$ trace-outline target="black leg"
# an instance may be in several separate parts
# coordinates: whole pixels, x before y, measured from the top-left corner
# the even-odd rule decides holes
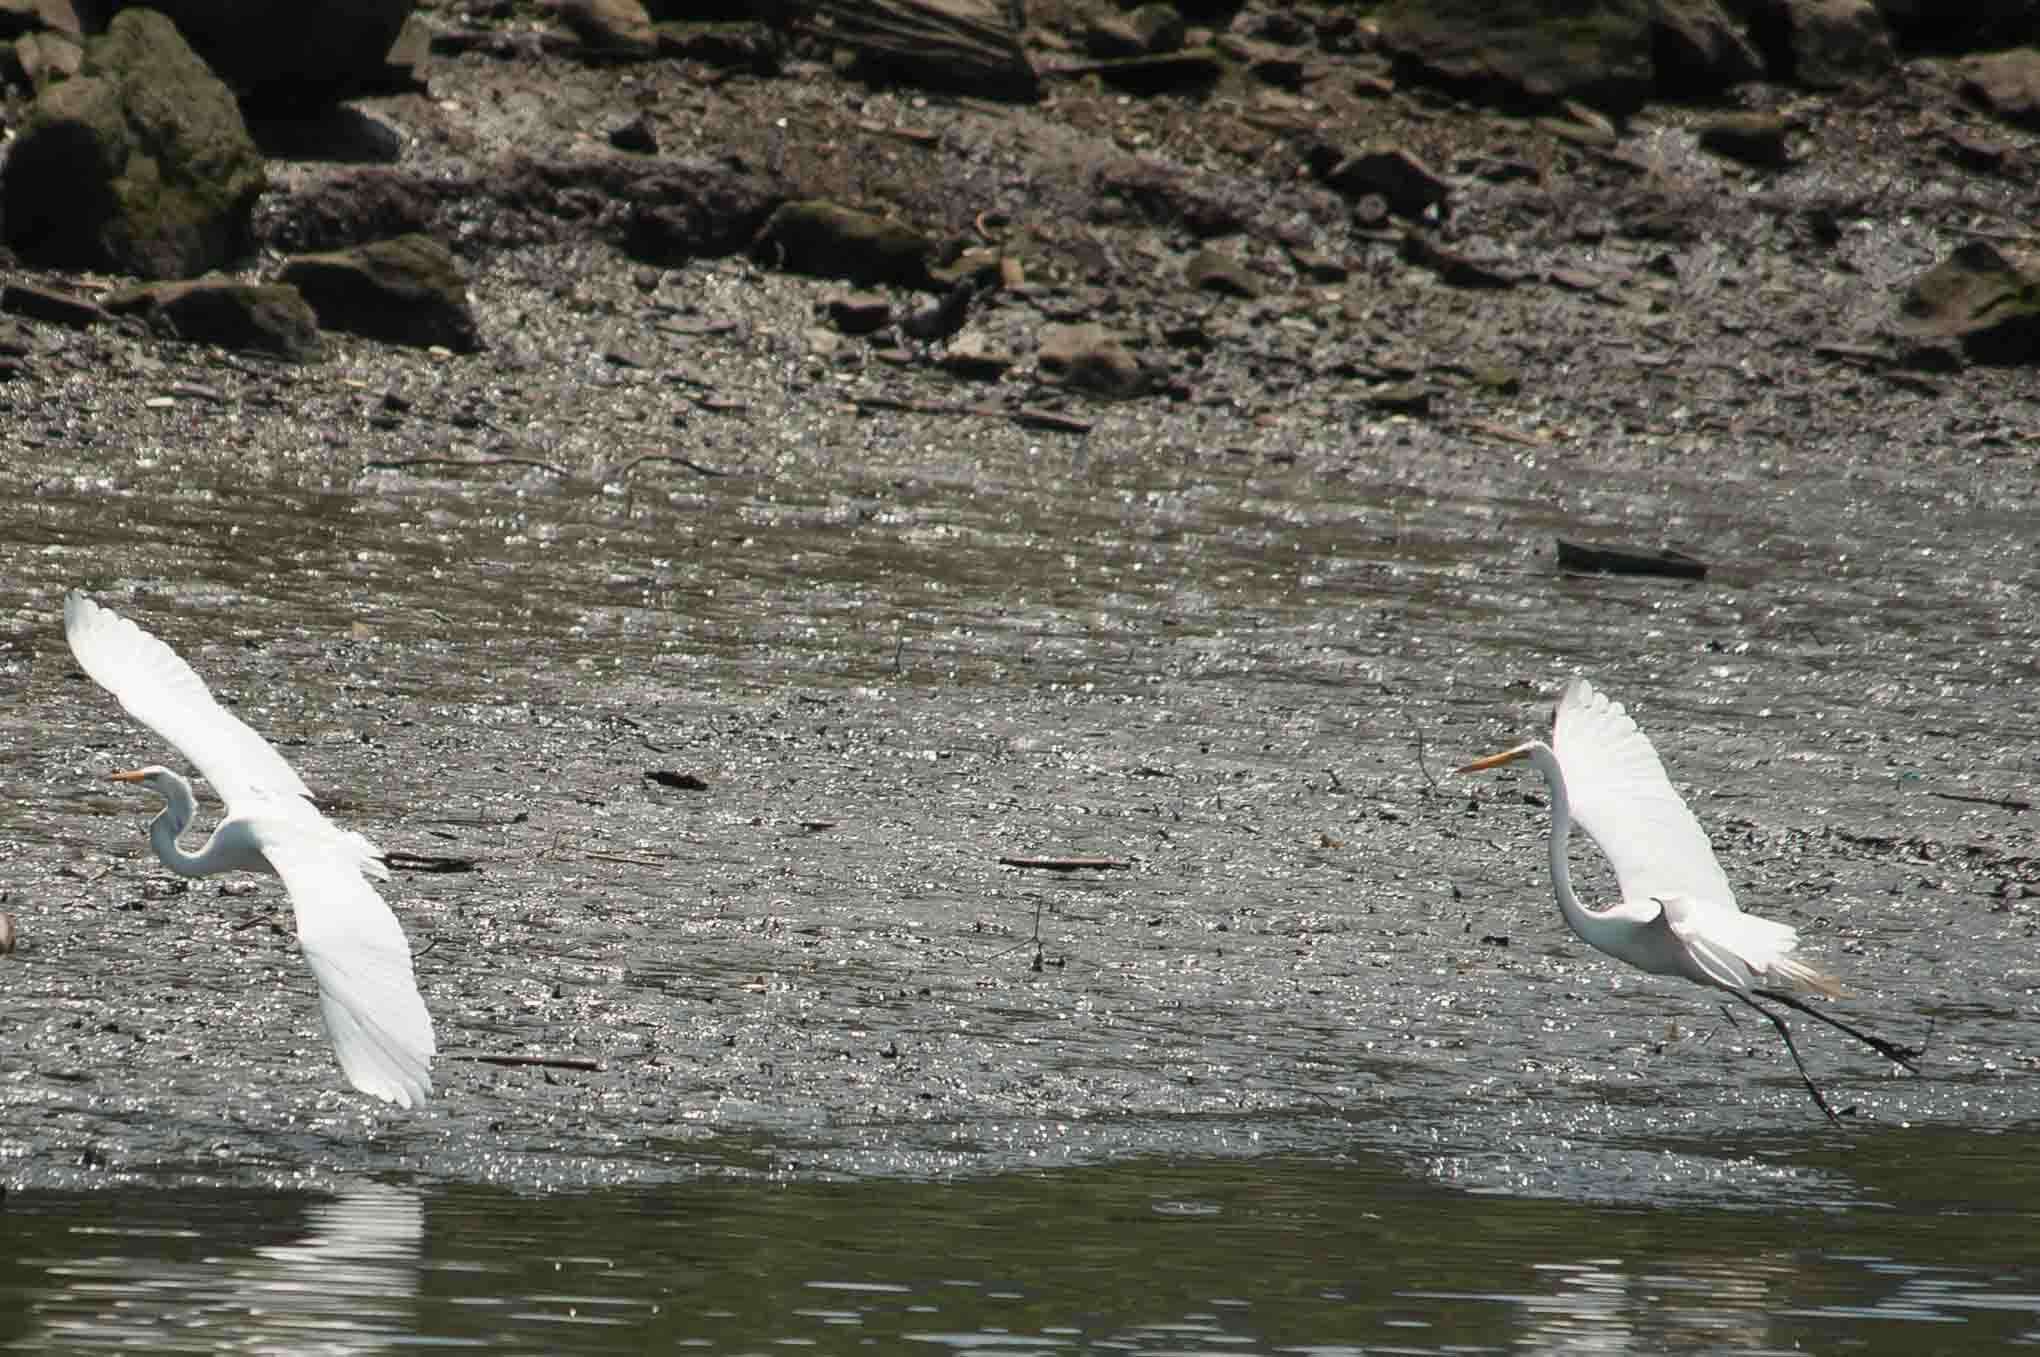
[[[1737,998],[1762,1015],[1774,1025],[1780,1034],[1813,1100],[1830,1122],[1839,1126],[1840,1121],[1808,1073],[1797,1051],[1789,1030],[1781,1016],[1757,1003],[1746,994],[1739,991],[1731,991]]]
[[[1812,1007],[1789,993],[1767,989],[1754,989],[1753,993],[1815,1018],[1847,1034],[1915,1074],[1920,1072],[1914,1060],[1924,1054],[1932,1033],[1930,1025],[1927,1039],[1916,1047],[1905,1047],[1870,1034]]]

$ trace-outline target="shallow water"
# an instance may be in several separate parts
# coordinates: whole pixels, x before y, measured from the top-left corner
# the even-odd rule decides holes
[[[336,1195],[233,1191],[15,1194],[5,1206],[8,1246],[0,1271],[0,1344],[20,1350],[363,1352],[424,1344],[504,1351],[823,1351],[1237,1353],[1708,1351],[1976,1352],[2040,1339],[2040,1250],[2033,1209],[1996,1196],[2030,1138],[1919,1136],[1858,1144],[1825,1206],[1747,1201],[1642,1210],[1458,1191],[1384,1155],[1177,1163],[1140,1158],[1105,1167],[951,1182],[752,1183],[721,1180],[531,1198],[488,1188],[352,1182]]]

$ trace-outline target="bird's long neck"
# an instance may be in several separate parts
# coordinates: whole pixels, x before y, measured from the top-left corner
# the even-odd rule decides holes
[[[1575,934],[1592,945],[1606,933],[1608,921],[1587,909],[1574,893],[1570,880],[1568,847],[1572,826],[1570,803],[1563,771],[1554,753],[1541,743],[1533,747],[1529,756],[1532,763],[1543,775],[1551,798],[1550,861],[1554,890],[1562,916]]]
[[[164,794],[167,805],[150,823],[149,840],[163,864],[181,875],[196,877],[209,874],[208,854],[205,849],[196,855],[187,854],[180,849],[177,840],[196,815],[196,801],[190,784],[181,778],[173,778]]]

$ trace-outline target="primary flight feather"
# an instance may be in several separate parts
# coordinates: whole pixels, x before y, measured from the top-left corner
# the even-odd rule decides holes
[[[317,981],[323,1020],[344,1074],[356,1089],[408,1108],[431,1094],[430,1064],[436,1048],[431,1019],[416,988],[411,953],[401,926],[369,881],[389,875],[378,850],[364,836],[334,825],[313,805],[303,779],[261,735],[218,704],[194,670],[162,641],[75,591],[65,601],[66,638],[79,665],[135,718],[173,745],[208,779],[226,807],[226,816],[198,854],[185,854],[176,843],[197,809],[190,783],[160,765],[110,775],[115,780],[141,784],[165,799],[165,808],[150,825],[150,839],[160,859],[175,872],[195,877],[235,870],[266,872],[280,877],[291,899],[301,948]]]

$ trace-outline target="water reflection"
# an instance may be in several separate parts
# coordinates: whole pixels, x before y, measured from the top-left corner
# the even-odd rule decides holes
[[[428,1191],[354,1184],[332,1199],[240,1193],[16,1194],[0,1214],[0,1346],[16,1349],[360,1353],[401,1344],[576,1352],[807,1350],[1024,1354],[1588,1352],[1976,1351],[2040,1334],[2040,1273],[2031,1206],[1983,1200],[2010,1168],[1958,1153],[1947,1170],[1897,1167],[1871,1150],[1860,1163],[1885,1205],[1847,1209],[1641,1209],[1468,1193],[1418,1182],[1385,1160],[1164,1161],[955,1183],[781,1183],[728,1179],[533,1197],[473,1186]],[[1946,1210],[1964,1180],[1976,1183],[1976,1200]]]
[[[417,1191],[361,1182],[329,1200],[235,1194],[220,1197],[171,1194],[155,1199],[80,1200],[54,1220],[62,1232],[37,1237],[48,1253],[19,1255],[14,1263],[21,1272],[40,1272],[46,1284],[29,1287],[25,1330],[11,1346],[47,1351],[131,1347],[160,1350],[351,1354],[381,1351],[415,1334],[425,1208]],[[245,1244],[274,1233],[287,1235],[276,1243]],[[301,1212],[302,1224],[285,1223]]]

